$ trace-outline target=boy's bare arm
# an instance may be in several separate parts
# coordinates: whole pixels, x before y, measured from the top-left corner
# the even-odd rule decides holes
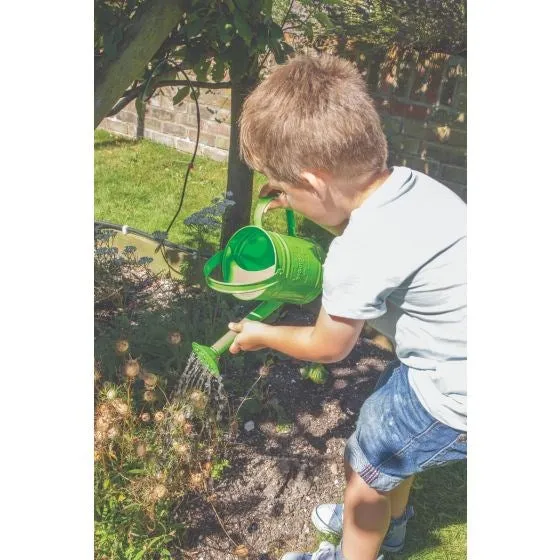
[[[331,316],[322,308],[315,326],[309,327],[279,326],[268,325],[256,322],[231,323],[229,327],[239,333],[230,350],[233,354],[245,350],[255,350],[267,347],[298,359],[306,361],[329,363],[340,361],[348,355],[354,346],[365,321]]]

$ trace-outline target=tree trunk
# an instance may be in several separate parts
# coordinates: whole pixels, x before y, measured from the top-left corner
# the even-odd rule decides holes
[[[151,60],[172,29],[179,21],[185,10],[182,0],[156,0],[150,2],[146,10],[137,16],[137,20],[131,27],[125,39],[124,47],[115,60],[111,61],[106,67],[95,76],[95,89],[94,128],[96,128],[134,80],[140,76],[147,63]]]
[[[231,74],[232,85],[231,90],[231,122],[230,141],[228,157],[227,191],[231,192],[235,205],[228,207],[223,220],[220,245],[223,248],[233,233],[250,222],[250,215],[252,202],[253,172],[240,158],[239,149],[239,137],[238,122],[243,102],[255,86],[257,78],[248,74],[246,69],[255,65],[248,64],[247,59],[240,70],[232,63]],[[236,71],[245,71],[242,76],[236,75]]]

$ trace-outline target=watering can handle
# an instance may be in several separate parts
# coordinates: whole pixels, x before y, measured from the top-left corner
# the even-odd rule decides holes
[[[262,227],[262,220],[265,212],[266,212],[269,205],[276,197],[264,197],[258,199],[254,209],[253,218],[253,224],[259,227]],[[286,208],[286,215],[288,235],[291,236],[296,236],[295,225],[295,216],[293,210]]]

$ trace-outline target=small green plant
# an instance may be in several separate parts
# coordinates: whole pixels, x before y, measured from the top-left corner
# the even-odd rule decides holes
[[[210,476],[213,479],[219,480],[222,477],[224,470],[230,467],[230,463],[227,459],[223,459],[217,461],[213,463]]]

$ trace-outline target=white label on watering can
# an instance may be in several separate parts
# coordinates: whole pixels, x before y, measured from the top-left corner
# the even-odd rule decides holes
[[[237,284],[251,284],[273,277],[276,271],[276,265],[257,271],[252,271],[246,270],[240,267],[235,263],[231,263],[231,277],[230,282]],[[237,298],[243,300],[252,300],[258,298],[265,290],[261,289],[256,291],[237,293],[232,294]]]

